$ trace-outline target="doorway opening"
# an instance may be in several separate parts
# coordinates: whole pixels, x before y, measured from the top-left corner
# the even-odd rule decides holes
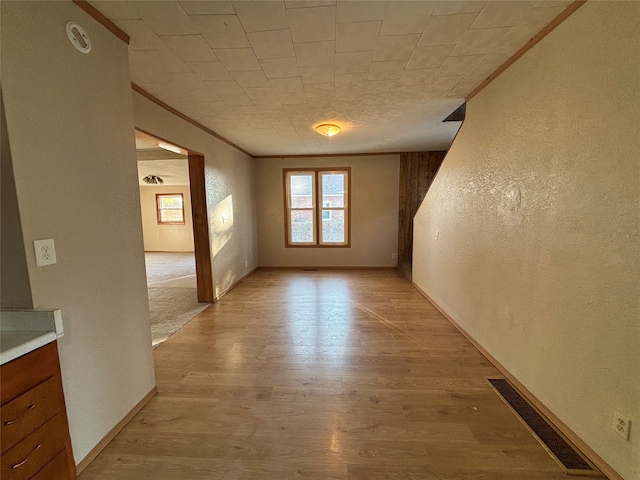
[[[147,281],[149,298],[150,320],[153,348],[157,347],[213,302],[213,285],[210,256],[206,200],[204,188],[204,157],[200,154],[185,149],[136,128],[136,146]]]

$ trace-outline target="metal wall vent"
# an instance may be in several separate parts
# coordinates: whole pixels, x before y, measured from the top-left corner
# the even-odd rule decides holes
[[[546,421],[544,417],[532,406],[504,379],[487,379],[496,391],[518,416],[556,461],[565,473],[572,475],[585,475],[602,477],[603,475],[596,469]]]

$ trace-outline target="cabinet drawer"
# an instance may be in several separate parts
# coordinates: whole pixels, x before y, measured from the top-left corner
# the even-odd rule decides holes
[[[0,438],[3,452],[9,449],[57,414],[60,410],[57,400],[58,396],[57,390],[58,386],[55,378],[51,377],[42,383],[1,407],[0,412],[0,419],[1,423]]]
[[[62,416],[58,414],[2,455],[0,462],[0,479],[5,480],[27,480],[40,470],[60,452],[64,449],[65,425]]]
[[[30,480],[69,480],[70,476],[67,455],[67,451],[62,451],[33,477]]]
[[[51,343],[5,364],[0,367],[0,375],[2,378],[2,389],[0,389],[0,394],[1,404],[3,405],[46,380],[48,377],[59,375],[59,359],[57,349],[57,342],[51,342]]]

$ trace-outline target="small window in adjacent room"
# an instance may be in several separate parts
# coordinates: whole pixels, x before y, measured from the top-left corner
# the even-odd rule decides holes
[[[350,201],[349,197],[350,169],[346,168],[326,169],[313,168],[304,170],[288,169],[283,170],[285,190],[286,247],[348,247],[350,243],[350,216],[349,211]]]
[[[184,211],[183,194],[156,194],[157,212],[157,223],[161,225],[164,224],[185,224],[184,215]]]

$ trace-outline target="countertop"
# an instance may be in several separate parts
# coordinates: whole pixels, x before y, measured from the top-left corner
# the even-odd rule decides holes
[[[64,334],[61,312],[60,310],[1,310],[0,315],[0,366],[56,340]]]

